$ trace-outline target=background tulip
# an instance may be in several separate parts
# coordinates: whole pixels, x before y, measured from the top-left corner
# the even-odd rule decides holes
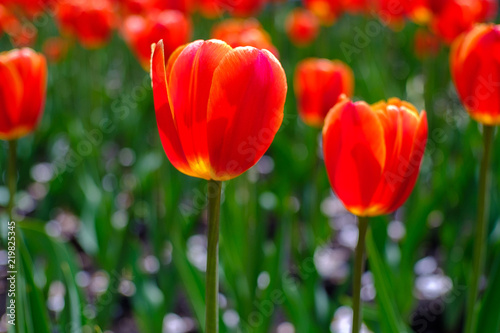
[[[430,7],[433,13],[433,18],[431,22],[431,27],[435,33],[441,37],[445,42],[450,43],[461,34],[471,28],[477,23],[484,22],[492,18],[496,15],[498,8],[498,2],[495,0],[474,0],[468,1],[446,0],[444,1],[438,1],[430,2]]]
[[[17,139],[30,133],[38,123],[42,115],[45,101],[47,74],[47,67],[45,57],[28,48],[16,49],[8,52],[0,53],[0,139],[5,140],[10,140]]]
[[[56,15],[59,25],[63,32],[69,35],[75,36],[82,45],[87,48],[92,49],[98,48],[104,45],[109,39],[115,24],[114,10],[112,4],[109,0],[61,0],[56,7]]]
[[[279,62],[270,52],[250,47],[234,49],[222,41],[210,40],[194,42],[174,52],[166,65],[162,40],[156,45],[152,60],[152,78],[158,127],[165,151],[169,159],[178,170],[191,176],[222,181],[236,177],[251,167],[260,159],[271,143],[282,121],[287,86],[284,72]]]
[[[151,55],[151,45],[161,39],[164,39],[164,51],[167,58],[178,47],[188,42],[190,38],[192,28],[191,22],[182,12],[175,10],[166,10],[161,12],[152,11],[145,17],[138,15],[132,15],[126,18],[124,22],[122,32],[128,44],[134,51],[144,69],[149,70]]]
[[[342,5],[340,1],[336,0],[303,0],[304,6],[316,15],[320,20],[323,25],[329,25],[333,24],[342,13]]]
[[[321,127],[328,112],[339,100],[342,94],[348,97],[352,96],[354,88],[354,76],[352,71],[349,66],[338,60],[331,61],[327,59],[310,58],[302,61],[297,66],[294,79],[294,85],[295,93],[298,105],[298,111],[303,121],[310,126]]]
[[[286,20],[285,27],[286,32],[288,36],[293,43],[297,45],[307,45],[314,41],[318,34],[320,29],[319,25],[319,21],[317,17],[308,10],[300,9],[296,9],[290,12]]]
[[[247,17],[256,15],[263,8],[267,1],[268,0],[236,0],[238,1],[230,0],[218,0],[218,2],[222,8],[228,12],[233,16],[238,17]]]
[[[328,114],[323,131],[323,148],[327,172],[334,191],[349,211],[358,216],[375,216],[391,213],[403,204],[411,193],[417,178],[427,139],[427,120],[425,111],[420,114],[411,104],[395,99],[391,99],[387,102],[381,102],[371,106],[363,102],[353,102],[346,100],[336,105]]]
[[[470,115],[477,121],[487,125],[500,125],[500,64],[496,50],[500,50],[500,26],[490,25],[478,25],[472,30],[458,39],[453,46],[450,57],[452,75],[459,96]]]
[[[255,19],[251,18],[249,19],[228,19],[214,26],[211,36],[214,39],[222,40],[234,48],[242,46],[251,46],[260,49],[266,49],[272,52],[277,57],[279,57],[279,53],[272,43],[271,38],[267,32],[262,27],[260,23]]]

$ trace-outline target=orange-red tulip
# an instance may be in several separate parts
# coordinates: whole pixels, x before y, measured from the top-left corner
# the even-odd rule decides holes
[[[329,25],[333,24],[342,13],[342,3],[338,0],[302,0],[305,7],[316,15],[320,19],[321,23],[325,25]]]
[[[152,58],[151,71],[157,122],[161,140],[168,159],[180,171],[190,176],[221,181],[236,177],[254,165],[263,155],[270,145],[282,122],[287,86],[285,74],[278,60],[269,51],[248,47],[232,48],[223,41],[215,40],[204,41],[198,40],[176,50],[166,64],[162,40],[156,45]]]
[[[215,39],[223,40],[233,48],[241,46],[252,46],[259,49],[266,49],[272,52],[277,57],[279,57],[278,51],[274,46],[268,33],[263,28],[259,22],[253,18],[248,19],[228,19],[214,26],[211,37]]]
[[[321,127],[328,112],[339,100],[343,94],[344,95],[351,98],[354,88],[354,76],[352,71],[349,66],[338,60],[331,61],[327,59],[310,58],[302,61],[297,65],[294,80],[294,88],[297,101],[299,114],[304,122],[310,126]]]
[[[487,125],[500,125],[500,25],[481,24],[457,39],[453,45],[450,56],[451,70],[452,76],[459,96],[466,109],[474,120]]]
[[[56,13],[56,17],[60,26],[64,33],[75,36],[84,47],[92,49],[101,47],[110,39],[115,23],[114,10],[112,4],[109,0],[60,0],[57,4]]]
[[[286,32],[291,41],[295,44],[300,46],[304,46],[310,44],[317,36],[319,32],[319,20],[313,13],[308,10],[299,8],[290,12],[286,20],[285,26]]]
[[[181,12],[176,10],[167,10],[160,12],[151,12],[145,17],[138,15],[132,15],[126,18],[123,27],[123,34],[127,42],[134,51],[142,66],[148,71],[151,57],[151,45],[161,39],[164,39],[164,51],[167,58],[178,47],[188,42],[190,38],[192,28],[190,20]]]
[[[425,111],[419,114],[413,105],[396,99],[391,99],[387,102],[381,102],[371,106],[363,102],[342,101],[329,112],[323,130],[323,151],[327,171],[333,190],[349,211],[357,216],[376,216],[393,212],[405,202],[414,187],[419,171],[427,140],[427,120]]]
[[[17,139],[26,135],[32,131],[38,123],[43,113],[46,93],[47,69],[46,61],[43,55],[37,53],[31,49],[26,48],[0,53],[0,139],[5,140]]]

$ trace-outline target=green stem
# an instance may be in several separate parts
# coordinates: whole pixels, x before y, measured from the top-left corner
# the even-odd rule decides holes
[[[219,288],[218,283],[218,254],[219,232],[220,203],[221,193],[221,186],[223,184],[219,181],[209,180],[207,197],[208,201],[208,243],[207,256],[206,279],[206,312],[205,333],[218,333],[218,292]]]
[[[14,202],[16,192],[17,174],[16,165],[16,161],[17,155],[16,157],[17,140],[9,140],[9,150],[8,171],[7,180],[9,192],[9,200],[7,209],[9,216],[9,221],[13,221],[13,212],[15,201]]]
[[[495,128],[492,126],[484,125],[484,149],[480,172],[478,203],[478,212],[475,237],[474,241],[473,264],[467,301],[465,332],[470,333],[474,332],[476,325],[475,307],[479,291],[479,282],[483,269],[485,259],[487,231],[490,203],[489,193],[490,191],[490,166],[492,151],[492,144]]]
[[[360,296],[361,286],[361,278],[364,271],[365,263],[365,244],[366,234],[368,229],[368,225],[369,219],[366,217],[358,217],[358,224],[359,232],[358,243],[355,252],[354,272],[353,291],[353,314],[352,333],[356,333],[360,332],[362,320],[361,300]]]

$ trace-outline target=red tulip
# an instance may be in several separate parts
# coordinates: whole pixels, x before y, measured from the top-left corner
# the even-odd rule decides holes
[[[66,56],[68,49],[68,44],[66,40],[60,37],[52,37],[45,40],[43,44],[43,53],[47,58],[49,62],[56,63],[62,60]]]
[[[167,156],[173,165],[180,171],[188,175],[205,179],[226,180],[236,177],[254,165],[263,155],[270,145],[282,121],[287,87],[285,74],[279,62],[270,52],[250,47],[239,47],[234,49],[222,41],[216,40],[203,41],[198,40],[176,50],[167,62],[164,55],[162,40],[155,47],[152,58],[151,71],[157,122],[161,140]]]
[[[266,49],[272,52],[277,57],[279,57],[278,51],[274,46],[268,33],[267,33],[256,19],[251,18],[249,19],[228,19],[214,26],[211,36],[215,39],[223,40],[233,48],[241,46],[251,46],[260,49]]]
[[[472,118],[479,122],[488,125],[500,125],[500,25],[493,25],[481,24],[457,39],[453,45],[450,56],[451,70],[452,75],[459,97]]]
[[[365,13],[365,14],[370,13],[373,9],[373,0],[341,0],[342,6],[342,8],[346,11],[354,14]]]
[[[66,34],[75,36],[84,47],[92,49],[101,47],[109,40],[115,23],[114,10],[112,4],[109,0],[60,0],[57,5],[56,13],[56,17],[61,28]]]
[[[380,20],[390,27],[394,29],[399,30],[403,27],[405,23],[405,19],[409,13],[409,4],[412,1],[406,0],[375,0],[375,10]]]
[[[446,42],[450,43],[461,34],[473,27],[474,24],[486,21],[496,15],[498,7],[496,0],[473,0],[467,1],[447,0],[436,2],[431,2],[431,7],[433,11],[433,18],[431,24],[432,30]]]
[[[37,125],[42,115],[44,106],[46,93],[47,67],[45,57],[28,48],[15,49],[8,52],[0,53],[0,139],[5,140],[10,140],[19,138],[24,136],[31,132]]]
[[[268,0],[217,0],[221,7],[223,9],[229,12],[232,16],[239,17],[244,17],[255,16],[263,8],[267,1]]]
[[[198,9],[204,17],[211,19],[221,16],[223,12],[223,10],[220,4],[219,0],[198,0],[197,7],[198,5]]]
[[[143,67],[148,70],[151,57],[151,45],[161,39],[164,39],[164,51],[167,58],[178,47],[188,42],[190,38],[192,28],[190,20],[181,12],[176,10],[167,10],[160,12],[151,12],[145,17],[137,15],[133,15],[126,18],[123,27],[123,34],[127,42],[134,51]]]
[[[302,0],[305,7],[316,15],[320,19],[321,23],[325,25],[329,25],[333,24],[342,13],[342,3],[338,0]]]
[[[42,15],[43,11],[49,10],[53,4],[54,0],[3,0],[2,2],[8,6],[13,8],[15,12],[20,12],[25,15],[31,18],[38,15]]]
[[[6,6],[0,5],[0,38],[4,31],[10,38],[11,42],[14,46],[19,47],[32,46],[36,41],[38,33],[37,28],[27,20],[22,21],[10,10]]]
[[[316,16],[309,11],[304,9],[295,9],[289,13],[287,18],[285,27],[287,35],[293,43],[300,46],[310,44],[317,36],[319,32],[319,21]]]
[[[375,216],[391,213],[403,204],[411,193],[417,178],[427,139],[427,120],[425,111],[420,114],[411,104],[396,99],[392,99],[387,102],[381,102],[371,106],[363,102],[344,101],[336,105],[328,114],[323,131],[323,152],[327,171],[333,190],[349,211],[357,216]]]
[[[431,57],[434,57],[438,55],[440,49],[441,43],[440,39],[435,35],[427,30],[421,28],[416,31],[414,38],[415,53],[418,58],[423,59]]]
[[[300,62],[297,66],[294,81],[295,94],[297,99],[299,113],[303,121],[310,126],[321,127],[328,112],[339,100],[342,95],[350,97],[353,93],[354,87],[354,76],[352,71],[349,66],[340,61],[331,61],[327,59],[321,59],[311,58]]]

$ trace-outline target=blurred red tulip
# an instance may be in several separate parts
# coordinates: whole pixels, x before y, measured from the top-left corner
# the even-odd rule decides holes
[[[16,47],[20,47],[31,46],[35,43],[38,33],[37,29],[33,24],[28,21],[23,22],[14,15],[7,7],[0,5],[0,37],[4,31],[10,37],[12,44]]]
[[[406,0],[375,0],[375,11],[380,20],[386,25],[396,30],[401,30],[405,23],[405,20],[409,13],[409,3],[412,1]]]
[[[408,15],[411,20],[415,23],[421,25],[425,25],[429,24],[433,16],[433,11],[430,4],[430,0],[413,0],[409,2],[408,11]]]
[[[437,56],[439,52],[441,46],[441,42],[439,38],[431,32],[425,29],[421,28],[416,31],[414,38],[414,43],[415,53],[418,58],[423,59]]]
[[[257,15],[259,11],[263,8],[267,1],[268,0],[217,0],[222,9],[228,12],[233,16],[238,17],[248,17]]]
[[[319,32],[319,21],[317,17],[308,10],[299,8],[294,10],[290,12],[286,20],[285,27],[286,32],[291,41],[295,44],[301,46],[309,45],[317,36]]]
[[[45,40],[42,47],[43,53],[46,57],[49,62],[56,63],[62,60],[66,56],[68,49],[68,44],[66,40],[60,37],[52,37]]]
[[[109,0],[60,0],[57,4],[56,13],[56,17],[60,26],[64,33],[75,36],[84,47],[92,49],[101,47],[110,39],[115,23],[114,10],[112,4]]]
[[[373,8],[373,0],[341,0],[342,6],[343,9],[349,13],[358,14],[362,13],[365,14],[372,12]]]
[[[419,171],[427,140],[427,120],[425,111],[419,114],[413,105],[396,99],[391,99],[387,102],[381,102],[371,106],[363,102],[342,101],[329,112],[323,130],[323,152],[327,171],[333,190],[349,211],[357,216],[376,216],[393,212],[405,202],[414,187]]]
[[[434,32],[446,42],[450,43],[461,34],[473,27],[474,24],[487,21],[496,15],[498,8],[498,3],[494,0],[471,0],[467,1],[451,0],[444,0],[437,2],[430,2],[430,6],[433,12],[431,26]]]
[[[233,48],[241,46],[251,46],[260,49],[266,49],[272,52],[275,56],[279,58],[279,53],[272,43],[270,36],[256,19],[251,18],[249,19],[228,19],[214,26],[211,37],[215,39],[223,40]]]
[[[24,136],[31,132],[38,123],[43,113],[46,93],[47,71],[47,67],[45,57],[28,48],[22,48],[0,53],[0,139],[5,140],[10,140],[19,138]]]
[[[56,0],[3,0],[2,2],[6,5],[13,8],[17,12],[21,12],[24,16],[25,14],[28,18],[32,18],[38,15],[42,15],[44,11],[48,11],[52,8],[53,4]]]
[[[116,5],[120,7],[122,16],[126,16],[135,14],[146,15],[153,11],[178,10],[186,14],[190,13],[194,9],[195,5],[195,0],[113,0]]]
[[[188,42],[190,38],[192,28],[190,20],[181,12],[176,10],[167,10],[160,12],[150,12],[146,17],[135,15],[127,17],[124,23],[122,31],[126,41],[134,51],[144,69],[149,70],[151,55],[151,45],[162,39],[164,40],[164,48],[165,56],[169,57],[172,52],[178,47]]]
[[[310,58],[302,61],[297,65],[294,81],[294,88],[298,106],[299,113],[302,119],[307,125],[317,127],[322,127],[326,116],[329,110],[338,102],[342,95],[351,97],[354,89],[354,76],[352,71],[349,66],[338,60],[332,61],[325,59]]]
[[[338,0],[303,0],[303,3],[306,8],[312,12],[319,18],[321,23],[325,25],[329,25],[333,24],[342,13],[342,3]]]
[[[223,14],[223,10],[220,4],[219,0],[198,0],[197,4],[198,8],[198,9],[203,16],[210,19],[216,18],[222,15]]]
[[[481,123],[488,125],[500,125],[500,25],[485,24],[481,24],[457,39],[453,45],[450,56],[451,72],[459,97],[472,118]]]
[[[162,40],[156,45],[152,58],[151,71],[157,122],[161,140],[167,156],[173,165],[180,171],[188,175],[205,179],[226,180],[236,177],[254,165],[263,155],[270,145],[282,122],[287,86],[285,74],[279,62],[270,52],[250,47],[239,47],[234,49],[222,41],[216,40],[203,41],[199,40],[177,49],[167,62],[164,56]]]

